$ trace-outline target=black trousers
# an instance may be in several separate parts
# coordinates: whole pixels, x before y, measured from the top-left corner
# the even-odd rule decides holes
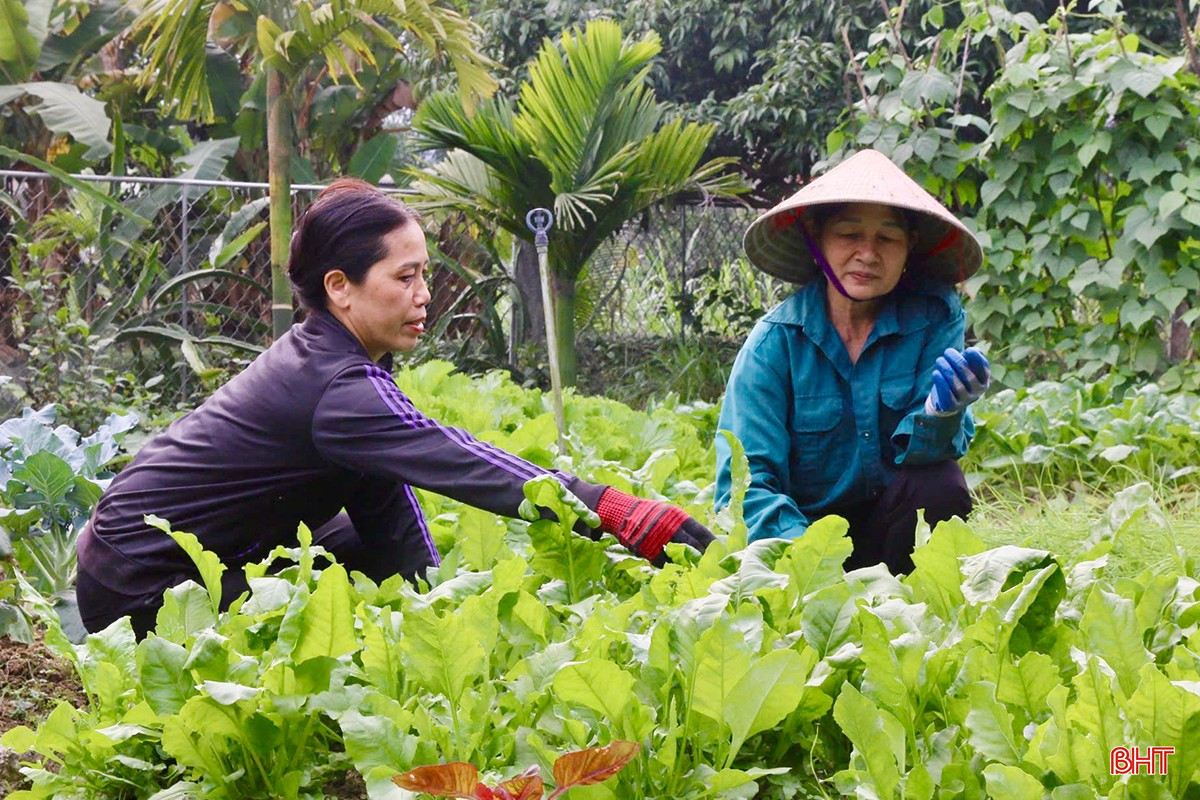
[[[378,583],[397,573],[411,579],[424,573],[424,568],[436,563],[422,535],[405,535],[398,544],[393,541],[371,544],[364,541],[345,512],[341,512],[313,532],[313,544],[323,546],[349,571],[359,571]],[[129,615],[134,632],[139,640],[155,627],[157,614],[162,605],[162,592],[188,580],[200,581],[196,574],[188,572],[165,576],[156,591],[125,594],[106,586],[81,568],[76,579],[76,595],[84,626],[90,633],[102,630],[122,616]],[[238,566],[229,566],[222,575],[222,607],[227,608],[231,602],[249,589],[244,571]]]
[[[844,566],[848,570],[884,563],[893,574],[909,573],[913,568],[911,555],[914,548],[918,509],[924,509],[924,520],[931,526],[955,516],[966,519],[972,509],[972,502],[963,472],[956,461],[951,460],[934,464],[903,468],[877,498],[861,503],[832,509],[826,512],[847,518],[854,551]]]

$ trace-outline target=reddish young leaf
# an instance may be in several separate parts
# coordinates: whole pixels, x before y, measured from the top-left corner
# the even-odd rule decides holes
[[[606,747],[597,747],[566,754],[556,760],[553,767],[553,774],[556,785],[556,790],[552,797],[556,797],[570,787],[599,783],[619,772],[638,752],[640,745],[634,742],[616,740]]]
[[[541,800],[544,792],[544,784],[540,774],[540,770],[537,765],[533,765],[520,775],[503,782],[495,788],[501,800]]]
[[[445,764],[419,767],[392,778],[393,782],[401,788],[411,791],[426,793],[437,797],[462,798],[469,800],[491,800],[491,791],[478,782],[478,771],[476,767],[466,762],[453,762]],[[488,792],[481,796],[478,791],[480,787]]]

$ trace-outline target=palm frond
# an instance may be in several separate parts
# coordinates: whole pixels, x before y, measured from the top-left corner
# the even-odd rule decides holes
[[[627,142],[653,130],[659,112],[644,84],[651,60],[661,46],[654,33],[634,42],[624,42],[619,25],[600,19],[589,24],[582,32],[568,31],[562,35],[562,50],[544,45],[530,71],[529,81],[521,86],[516,126],[543,157],[559,191],[569,184],[588,182],[591,171],[608,160]],[[607,135],[610,122],[620,129],[616,138]]]
[[[411,170],[414,179],[408,201],[423,212],[455,211],[464,213],[471,219],[498,226],[518,236],[527,237],[523,213],[514,214],[513,209],[531,208],[540,203],[523,193],[523,188],[498,180],[496,174],[485,162],[466,152],[460,150],[449,153],[445,159],[423,170]]]
[[[528,185],[532,178],[545,175],[545,169],[538,165],[530,143],[516,131],[511,107],[501,99],[493,98],[476,107],[474,115],[469,115],[458,96],[450,93],[437,93],[422,101],[411,125],[416,132],[415,149],[434,150],[462,150],[483,161],[493,169],[500,182]],[[544,188],[548,194],[550,181],[546,175]]]
[[[463,151],[453,151],[443,160],[425,170],[414,171],[415,180],[411,185],[412,194],[407,199],[419,210],[425,210],[430,202],[439,203],[448,199],[472,198],[493,206],[497,185],[486,163]]]
[[[636,165],[639,173],[650,178],[644,185],[645,189],[656,195],[650,202],[680,191],[686,187],[713,133],[712,125],[684,124],[681,118],[674,118],[641,141]]]
[[[597,248],[630,219],[655,202],[693,187],[715,194],[734,194],[739,188],[738,179],[721,174],[733,161],[721,158],[697,167],[713,131],[711,126],[664,119],[645,75],[660,45],[655,35],[625,42],[615,23],[594,20],[582,31],[564,33],[560,47],[547,40],[530,70],[530,79],[521,86],[516,111],[498,98],[480,105],[472,117],[454,95],[436,95],[424,101],[413,122],[423,148],[447,150],[447,159],[420,172],[417,184],[425,208],[455,208],[478,220],[488,221],[528,240],[522,217],[534,206],[552,207],[557,219],[550,243],[551,268],[565,276],[576,276]]]
[[[553,180],[551,186],[555,193],[555,210],[562,227],[568,229],[585,227],[596,219],[600,209],[612,203],[623,180],[627,178],[631,166],[637,158],[637,149],[635,143],[629,142],[606,162],[596,168],[582,181],[559,184]]]
[[[689,183],[702,190],[712,197],[733,198],[748,192],[750,188],[741,174],[735,170],[740,161],[735,157],[720,157],[711,160],[696,169],[691,178]]]
[[[175,112],[184,117],[194,117],[206,122],[215,121],[215,115],[207,78],[206,47],[210,20],[219,0],[150,0],[141,7],[130,26],[132,36],[141,41],[148,62],[139,79],[140,84],[172,105]]]
[[[286,56],[294,71],[299,71],[320,55],[335,80],[344,75],[356,83],[352,58],[374,65],[375,61],[370,40],[390,48],[403,51],[409,46],[392,32],[388,26],[405,31],[437,58],[446,57],[458,77],[459,93],[465,107],[470,111],[479,100],[491,96],[496,85],[487,69],[495,65],[479,52],[479,28],[453,10],[426,0],[332,0],[318,4],[304,0],[296,4],[299,23],[296,36],[287,44]]]

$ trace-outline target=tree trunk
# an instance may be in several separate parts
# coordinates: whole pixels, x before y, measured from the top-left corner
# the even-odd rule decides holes
[[[511,321],[512,325],[513,357],[515,358],[515,346],[525,342],[545,342],[545,326],[540,285],[538,256],[534,244],[518,238],[514,258],[513,277],[517,295],[513,308]]]
[[[292,113],[286,78],[275,67],[267,66],[267,127],[269,190],[269,217],[271,252],[272,334],[276,340],[290,328],[294,314],[291,289],[286,272],[292,228],[292,215],[290,191],[290,164],[293,147],[292,138]]]
[[[1192,354],[1192,328],[1181,318],[1190,308],[1189,304],[1185,301],[1178,306],[1169,319],[1166,332],[1166,339],[1165,356],[1168,362],[1172,364],[1183,362],[1191,358]]]
[[[577,360],[575,334],[576,278],[551,274],[551,280],[554,298],[555,324],[555,335],[558,345],[558,353],[562,384],[564,388],[576,386],[577,380]]]

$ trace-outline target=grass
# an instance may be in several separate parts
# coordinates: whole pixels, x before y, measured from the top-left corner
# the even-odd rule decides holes
[[[1002,492],[978,501],[970,521],[973,531],[990,546],[1015,545],[1047,550],[1072,560],[1115,526],[1112,514],[1119,490],[1110,489],[1067,492],[1057,488],[1052,495],[1042,497]],[[1182,572],[1179,551],[1186,555],[1200,554],[1200,491],[1165,491],[1158,486],[1150,491],[1152,503],[1133,515],[1116,536],[1107,571],[1110,577],[1131,577],[1148,570],[1159,572]]]

